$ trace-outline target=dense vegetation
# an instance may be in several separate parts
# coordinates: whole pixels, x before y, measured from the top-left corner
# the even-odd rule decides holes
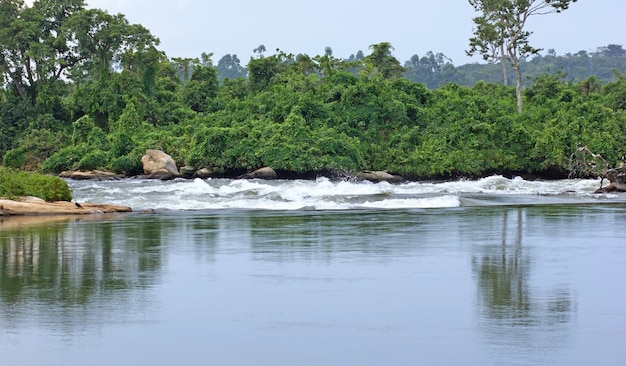
[[[67,182],[57,177],[13,170],[0,167],[0,198],[12,198],[22,196],[32,196],[41,198],[47,201],[69,201],[73,198]]]
[[[474,176],[496,173],[527,173],[556,176],[566,176],[570,156],[579,142],[614,162],[626,151],[626,78],[618,71],[603,79],[589,74],[583,79],[571,80],[556,55],[543,57],[554,71],[537,74],[523,91],[524,111],[518,114],[514,88],[494,82],[448,83],[438,85],[410,80],[411,65],[401,66],[388,43],[373,44],[368,55],[359,54],[346,60],[335,58],[330,49],[318,56],[288,54],[279,50],[267,56],[263,47],[244,69],[235,55],[214,66],[209,53],[198,59],[169,59],[157,49],[158,41],[144,27],[129,24],[122,15],[113,16],[99,10],[85,8],[81,0],[37,0],[32,7],[22,7],[19,0],[1,1],[0,22],[1,69],[4,81],[0,104],[0,153],[4,167],[57,173],[69,169],[106,169],[130,175],[141,173],[140,159],[147,149],[162,149],[174,157],[178,164],[236,173],[264,166],[295,174],[340,170],[384,169],[410,178]],[[591,55],[595,61],[624,63],[625,55]],[[430,76],[461,69],[444,63],[440,69],[430,68]],[[474,76],[485,72],[491,65],[474,66]],[[495,67],[493,76],[502,78],[501,68]]]

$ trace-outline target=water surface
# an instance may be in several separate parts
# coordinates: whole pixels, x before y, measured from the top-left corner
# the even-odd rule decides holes
[[[626,357],[626,243],[623,237],[626,208],[621,196],[592,196],[595,182],[551,183],[516,181],[496,177],[486,181],[396,186],[351,183],[341,192],[338,182],[274,182],[212,181],[81,183],[73,186],[75,193],[93,200],[122,191],[119,201],[161,204],[154,212],[92,217],[11,218],[0,220],[0,357],[3,365],[131,365],[265,364],[280,365],[460,365],[621,365]],[[210,194],[210,190],[223,191],[247,184],[255,185],[256,194],[243,190]],[[270,201],[282,202],[286,207],[257,207]],[[191,193],[180,185],[208,191]],[[232,208],[246,201],[252,207]],[[309,187],[298,194],[295,185]],[[183,200],[190,209],[176,206]]]

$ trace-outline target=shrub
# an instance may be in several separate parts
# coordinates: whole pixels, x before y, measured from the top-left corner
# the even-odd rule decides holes
[[[62,179],[58,177],[25,172],[4,168],[0,168],[0,196],[10,198],[21,196],[33,196],[41,198],[47,201],[71,201],[72,197],[71,191],[68,184]]]
[[[79,147],[71,146],[63,149],[54,154],[45,161],[42,166],[43,171],[57,173],[68,170],[76,169],[78,164],[86,153],[86,147]]]
[[[127,155],[128,156],[123,156],[117,157],[112,160],[110,164],[111,169],[116,173],[121,174],[128,176],[139,174],[143,172],[142,168],[141,159],[136,157],[132,157]]]
[[[6,167],[10,168],[19,169],[23,168],[27,160],[27,156],[26,151],[22,148],[17,148],[6,152],[2,160],[2,164]]]
[[[100,150],[95,150],[86,154],[78,163],[76,168],[82,170],[91,170],[103,168],[107,165],[108,157],[106,153]]]

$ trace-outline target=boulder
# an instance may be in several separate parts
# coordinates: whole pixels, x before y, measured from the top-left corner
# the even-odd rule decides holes
[[[356,177],[361,180],[367,180],[373,182],[381,182],[383,181],[392,183],[397,182],[403,181],[405,179],[401,176],[389,174],[387,171],[361,171],[356,174]]]
[[[258,169],[248,173],[242,175],[236,178],[241,179],[273,179],[277,178],[277,174],[276,173],[272,168],[268,167],[265,167]]]
[[[160,150],[147,150],[145,155],[142,157],[141,161],[145,175],[142,178],[156,179],[160,179],[164,180],[179,177],[180,175],[175,162],[171,156]]]
[[[99,181],[110,180],[117,180],[123,178],[123,175],[117,174],[111,172],[107,172],[96,170],[90,171],[65,171],[58,175],[62,178],[77,180],[95,180]]]

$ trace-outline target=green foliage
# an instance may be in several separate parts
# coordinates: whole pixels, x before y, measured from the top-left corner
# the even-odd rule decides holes
[[[128,134],[123,132],[112,134],[111,139],[111,155],[115,157],[122,156],[126,155],[132,151],[135,145],[132,137]]]
[[[186,105],[194,111],[200,113],[209,111],[211,108],[213,98],[217,95],[218,85],[217,72],[215,68],[207,66],[196,66],[189,82],[185,84],[183,91],[183,99]]]
[[[48,158],[42,165],[42,170],[46,172],[59,173],[63,171],[77,169],[78,164],[87,152],[87,148],[83,146],[78,147],[76,146],[70,146],[60,150]]]
[[[624,153],[626,142],[626,82],[621,72],[606,74],[606,69],[624,70],[626,53],[619,45],[610,45],[595,52],[561,56],[549,51],[548,55],[517,59],[528,75],[533,75],[523,92],[501,84],[503,74],[516,74],[512,67],[473,64],[455,68],[445,54],[429,52],[412,58],[401,67],[389,42],[374,44],[368,57],[361,52],[345,61],[334,57],[329,47],[319,56],[285,54],[282,50],[269,57],[261,44],[245,69],[235,55],[225,55],[214,68],[209,53],[194,59],[167,59],[155,47],[158,42],[143,26],[129,24],[125,17],[85,8],[81,0],[38,0],[31,7],[17,7],[15,1],[3,2],[0,18],[0,44],[4,51],[0,71],[5,81],[0,96],[0,149],[4,166],[57,173],[69,169],[108,169],[128,175],[142,173],[140,160],[146,149],[161,149],[171,155],[177,163],[237,172],[267,165],[275,169],[299,173],[328,170],[384,169],[413,178],[472,176],[499,173],[565,174],[569,156],[580,142],[614,162]],[[498,1],[471,1],[486,6],[480,25],[476,47],[490,43],[496,46],[505,34],[497,31],[516,26],[509,12],[532,1],[509,3]],[[529,33],[520,28],[518,56],[535,52],[527,43]],[[535,5],[563,10],[571,1],[563,0]],[[517,94],[524,97],[525,113],[518,113]],[[499,14],[494,5],[508,6]],[[16,74],[7,64],[24,71]],[[50,13],[58,5],[59,14]]]
[[[40,130],[30,130],[20,138],[16,148],[8,151],[3,158],[3,164],[8,167],[30,170],[37,170],[42,162],[61,148],[64,144],[63,139],[63,134],[58,132],[56,133],[45,128]]]
[[[127,176],[142,174],[142,165],[140,159],[142,158],[139,156],[127,155],[129,156],[120,156],[112,159],[110,166],[112,171],[119,174],[123,174]]]
[[[0,167],[0,197],[13,198],[23,196],[32,196],[41,198],[47,201],[71,201],[72,195],[68,184],[63,180],[57,177],[23,172]]]
[[[17,148],[8,151],[4,154],[2,162],[3,166],[10,168],[17,169],[22,169],[25,167],[27,160],[27,154],[24,148]]]
[[[89,115],[86,115],[81,117],[72,123],[72,142],[74,145],[86,142],[90,133],[96,128],[95,124],[93,120]]]
[[[93,150],[84,155],[76,165],[76,169],[83,170],[91,170],[102,169],[107,166],[109,158],[108,154],[103,151],[99,150]]]
[[[405,70],[397,59],[390,54],[393,48],[389,42],[382,42],[382,43],[370,45],[370,49],[372,49],[372,53],[365,57],[365,64],[371,66],[386,79],[392,79],[401,76]]]

